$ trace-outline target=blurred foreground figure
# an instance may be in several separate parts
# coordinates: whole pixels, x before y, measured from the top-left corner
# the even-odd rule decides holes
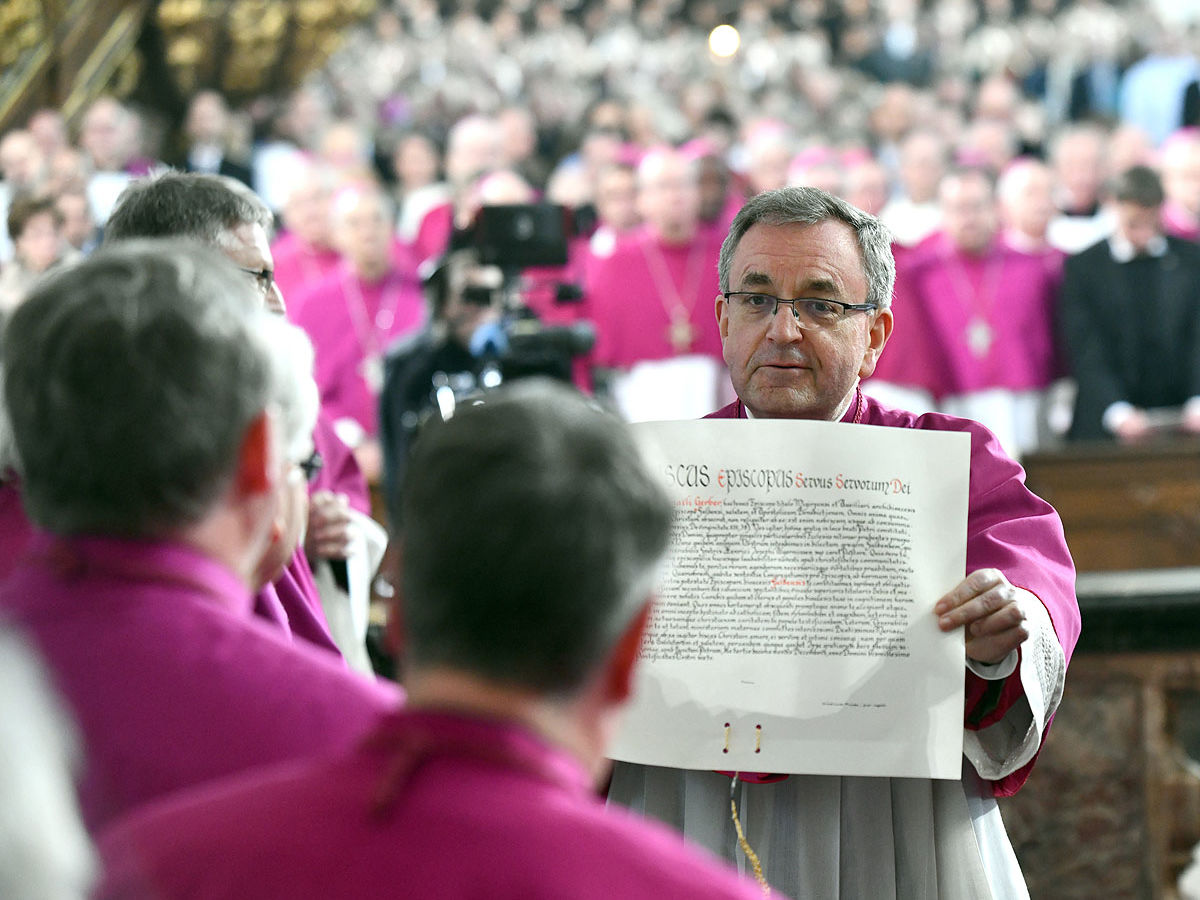
[[[76,752],[74,733],[36,659],[16,635],[0,629],[0,747],[0,895],[9,900],[83,900],[88,896],[95,868],[91,844],[82,825],[71,775]]]
[[[340,652],[358,669],[369,670],[362,639],[365,634],[367,587],[383,548],[367,548],[378,528],[366,519],[370,508],[366,483],[348,447],[336,437],[333,421],[321,414],[311,437],[323,464],[312,486],[304,548],[296,551],[276,580],[260,586],[255,598],[255,612],[293,636],[334,652]],[[124,192],[105,232],[106,243],[136,238],[175,237],[193,239],[220,252],[241,270],[243,279],[255,285],[260,302],[271,312],[285,313],[285,296],[274,276],[274,262],[269,244],[272,214],[257,196],[229,178],[195,173],[165,172],[153,177],[138,179]],[[358,631],[344,624],[357,619],[365,622]],[[344,570],[341,584],[335,584],[334,567]]]
[[[435,420],[416,441],[403,494],[403,567],[398,610],[410,706],[385,720],[353,754],[260,772],[147,809],[111,831],[103,843],[110,863],[107,897],[368,898],[753,898],[759,889],[686,848],[678,836],[603,807],[592,793],[617,710],[628,696],[658,563],[667,546],[672,509],[621,424],[567,389],[531,379],[499,390],[483,404],[462,407],[448,423]]]
[[[249,767],[348,746],[399,700],[398,691],[349,672],[339,658],[288,636],[253,615],[251,590],[290,556],[303,516],[304,478],[296,459],[307,449],[315,403],[293,405],[287,385],[300,383],[290,342],[295,327],[264,311],[252,282],[220,255],[183,242],[131,241],[102,251],[41,283],[13,316],[0,347],[5,393],[22,479],[20,487],[28,516],[41,531],[0,589],[0,610],[39,652],[81,731],[85,757],[80,801],[90,830],[152,798]]]

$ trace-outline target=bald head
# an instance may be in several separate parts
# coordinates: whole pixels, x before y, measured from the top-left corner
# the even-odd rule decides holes
[[[27,130],[14,130],[0,139],[0,175],[6,183],[16,190],[32,190],[37,187],[44,174],[46,161],[33,135]]]
[[[1019,159],[1010,165],[1001,176],[997,184],[997,200],[1002,224],[1034,241],[1044,241],[1047,227],[1055,212],[1053,197],[1054,176],[1049,167],[1040,161],[1032,159]]]
[[[645,223],[660,239],[670,243],[684,243],[692,238],[698,225],[699,205],[699,193],[696,168],[693,162],[674,149],[662,148],[648,152],[640,163],[637,173],[639,211]]]
[[[456,190],[464,190],[480,175],[501,165],[503,157],[503,135],[500,127],[494,119],[484,116],[474,115],[458,120],[448,133],[445,166],[447,178]]]

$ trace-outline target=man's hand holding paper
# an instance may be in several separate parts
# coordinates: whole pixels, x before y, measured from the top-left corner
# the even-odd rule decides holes
[[[938,601],[934,609],[940,629],[948,632],[963,627],[967,658],[989,665],[999,664],[1030,637],[1026,616],[1019,602],[1020,595],[1029,593],[1012,585],[998,569],[982,569],[972,573]]]

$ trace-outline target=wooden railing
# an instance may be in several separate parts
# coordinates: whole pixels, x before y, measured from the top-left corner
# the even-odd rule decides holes
[[[1055,724],[1030,781],[1020,793],[1002,804],[1003,814],[1033,896],[1071,900],[1096,897],[1173,898],[1175,882],[1200,838],[1200,439],[1173,438],[1128,447],[1115,444],[1076,445],[1036,454],[1025,460],[1030,487],[1053,504],[1060,514],[1079,573],[1077,587],[1084,628]]]
[[[1024,461],[1029,487],[1056,507],[1063,521],[1067,539],[1079,572],[1152,569],[1200,565],[1200,439],[1173,438],[1132,445],[1109,443],[1071,445],[1030,455]]]

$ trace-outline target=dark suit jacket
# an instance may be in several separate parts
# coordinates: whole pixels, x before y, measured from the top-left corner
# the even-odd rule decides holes
[[[1200,396],[1200,245],[1167,236],[1167,253],[1152,263],[1116,263],[1106,239],[1067,259],[1060,301],[1060,325],[1078,390],[1070,436],[1073,440],[1112,437],[1100,424],[1104,412],[1113,402],[1126,401],[1139,408],[1181,405],[1193,396]]]

